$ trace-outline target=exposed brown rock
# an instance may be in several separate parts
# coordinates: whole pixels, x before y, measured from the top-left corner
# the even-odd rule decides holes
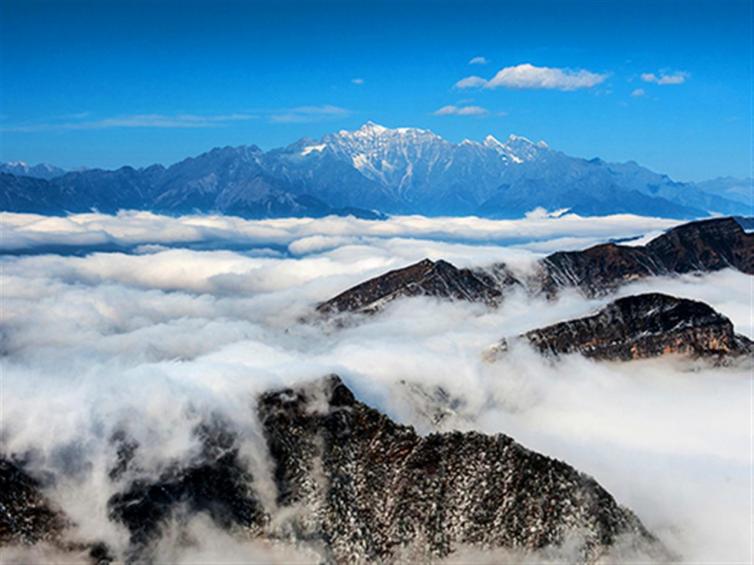
[[[552,355],[578,353],[588,357],[605,360],[629,360],[661,356],[668,354],[678,354],[718,360],[752,354],[754,345],[749,339],[736,333],[730,320],[704,303],[657,293],[650,293],[617,299],[594,315],[563,322],[525,333],[521,337],[541,352]],[[497,349],[505,348],[504,341]]]

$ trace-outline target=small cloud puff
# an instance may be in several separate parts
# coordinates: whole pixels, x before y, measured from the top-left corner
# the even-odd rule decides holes
[[[456,88],[470,88],[483,87],[489,89],[497,88],[536,89],[553,89],[567,91],[593,87],[605,81],[608,75],[601,73],[596,73],[582,69],[574,70],[562,68],[539,67],[526,63],[514,66],[506,67],[498,71],[496,75],[488,80],[475,76],[466,77],[455,84]]]
[[[476,56],[469,60],[469,64],[476,65],[484,65],[488,63],[488,60],[483,56]]]
[[[365,81],[364,80],[363,78],[353,78],[351,81],[352,84],[359,85],[363,85]]]
[[[645,95],[645,90],[641,88],[637,88],[632,91],[631,96],[636,97],[641,97]]]
[[[645,82],[661,85],[675,85],[682,84],[690,77],[690,73],[684,71],[680,71],[672,73],[667,73],[663,71],[656,73],[643,73],[640,78]]]
[[[488,110],[482,107],[470,105],[466,106],[447,105],[440,108],[434,112],[434,115],[439,116],[447,116],[451,115],[464,116],[479,116],[488,114]]]

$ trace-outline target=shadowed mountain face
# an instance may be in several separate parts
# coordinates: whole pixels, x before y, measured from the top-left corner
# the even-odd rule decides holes
[[[643,246],[634,247],[609,243],[592,247],[582,251],[556,252],[538,262],[536,273],[519,279],[502,263],[486,269],[458,269],[444,261],[434,262],[426,259],[414,265],[379,276],[345,291],[316,307],[319,312],[327,314],[342,312],[373,313],[397,297],[423,295],[496,305],[512,287],[519,286],[534,294],[553,296],[561,289],[575,287],[588,296],[605,295],[624,283],[652,276],[716,271],[726,268],[734,268],[748,274],[754,274],[754,234],[746,233],[734,218],[722,218],[688,223],[672,229]]]
[[[730,320],[702,302],[678,298],[658,293],[651,293],[622,298],[613,302],[593,316],[571,320],[528,332],[521,337],[542,353],[550,355],[577,353],[595,359],[625,361],[671,354],[679,354],[720,360],[754,353],[754,344],[746,337],[736,334]],[[503,342],[496,349],[505,349],[507,343]]]
[[[423,560],[449,555],[460,547],[529,551],[569,544],[575,546],[574,560],[591,562],[617,544],[627,541],[643,551],[665,556],[665,552],[631,512],[623,508],[593,480],[564,463],[527,450],[508,437],[456,432],[421,436],[358,401],[340,379],[333,376],[301,387],[264,394],[258,401],[258,412],[271,463],[275,503],[266,509],[254,489],[252,478],[239,456],[235,434],[219,422],[196,430],[204,448],[201,455],[187,464],[173,466],[157,479],[127,481],[137,445],[126,443],[110,478],[126,486],[108,502],[112,518],[126,526],[131,535],[127,560],[150,560],[150,550],[167,521],[205,511],[219,527],[248,539],[265,539],[282,543],[305,543],[321,549],[327,562],[389,560],[408,555]],[[56,535],[62,518],[46,509],[36,484],[18,469],[8,472],[6,462],[2,463],[4,524],[26,523],[27,533],[4,534],[3,540],[30,543]]]
[[[418,296],[431,296],[478,302],[494,305],[501,299],[505,288],[519,283],[504,266],[487,271],[460,269],[445,261],[433,261],[426,259],[411,266],[389,272],[359,285],[318,306],[317,310],[323,314],[342,312],[374,313],[387,303],[399,297]]]
[[[456,145],[427,130],[412,128],[388,128],[369,122],[356,130],[331,133],[319,140],[303,139],[289,146],[265,152],[255,145],[217,148],[167,167],[156,165],[140,169],[125,166],[112,172],[94,169],[69,173],[43,166],[31,168],[17,164],[0,165],[0,180],[0,204],[4,211],[50,213],[101,211],[112,212],[127,208],[167,213],[219,212],[247,217],[314,216],[351,213],[371,218],[370,209],[390,213],[417,213],[429,215],[479,215],[489,217],[519,217],[538,206],[553,209],[567,208],[581,215],[624,213],[682,218],[704,217],[712,213],[751,214],[751,203],[738,197],[721,196],[653,172],[633,162],[617,164],[571,157],[517,135],[501,141],[489,135],[481,142],[467,140]]]

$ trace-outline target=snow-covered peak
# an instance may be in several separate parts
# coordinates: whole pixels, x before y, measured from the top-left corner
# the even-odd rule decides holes
[[[357,131],[362,133],[375,134],[381,134],[389,130],[385,127],[370,120],[363,124]]]
[[[486,147],[493,148],[498,148],[503,146],[503,143],[493,136],[494,135],[489,134],[484,138],[483,143]]]
[[[301,155],[304,156],[314,152],[322,152],[326,148],[326,144],[323,143],[319,144],[314,144],[305,146],[301,151]]]
[[[510,134],[508,138],[508,145],[527,145],[534,146],[545,149],[549,147],[547,143],[542,140],[535,142],[526,137],[514,134]]]

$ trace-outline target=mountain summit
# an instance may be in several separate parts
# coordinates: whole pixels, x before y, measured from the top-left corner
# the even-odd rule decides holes
[[[584,215],[623,213],[682,218],[704,217],[711,213],[751,214],[751,206],[742,200],[719,196],[689,183],[680,183],[632,162],[617,164],[571,157],[543,143],[512,134],[504,142],[489,134],[481,142],[468,140],[455,144],[428,130],[408,127],[389,128],[370,121],[353,131],[342,130],[315,140],[304,138],[289,146],[264,152],[255,145],[218,148],[165,168],[158,165],[140,169],[125,167],[112,171],[86,170],[49,177],[18,166],[0,166],[0,196],[0,209],[7,211],[48,213],[81,212],[93,209],[111,213],[123,208],[144,209],[165,213],[215,212],[250,217],[307,216],[354,213],[369,217],[369,209],[390,213],[437,215],[478,215],[488,217],[519,217],[537,207],[568,210]]]

